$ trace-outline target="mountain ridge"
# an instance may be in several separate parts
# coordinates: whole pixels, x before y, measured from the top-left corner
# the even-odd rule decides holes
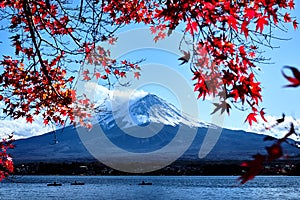
[[[95,159],[88,150],[80,137],[78,132],[84,132],[89,135],[92,132],[98,132],[97,127],[101,129],[109,140],[117,146],[129,152],[138,153],[147,153],[157,151],[172,142],[177,135],[178,130],[184,130],[187,135],[195,131],[195,137],[188,149],[183,154],[179,159],[192,161],[201,160],[209,160],[213,161],[224,160],[242,160],[251,159],[252,155],[266,152],[265,147],[270,145],[270,141],[263,141],[265,135],[261,135],[238,130],[222,129],[222,132],[215,145],[205,158],[199,160],[198,153],[200,148],[205,141],[206,134],[218,134],[220,127],[192,119],[187,115],[182,113],[174,106],[154,95],[149,94],[131,103],[129,107],[123,106],[123,110],[119,109],[109,111],[104,114],[97,114],[93,123],[95,127],[90,132],[84,128],[80,127],[69,126],[43,135],[15,141],[16,148],[10,151],[13,157],[16,162],[54,162],[77,161],[95,161]],[[295,156],[299,154],[299,150],[288,145],[284,145],[284,150],[286,150],[290,156]],[[178,145],[184,144],[185,141],[178,141]],[[118,159],[117,155],[106,155],[114,157]]]

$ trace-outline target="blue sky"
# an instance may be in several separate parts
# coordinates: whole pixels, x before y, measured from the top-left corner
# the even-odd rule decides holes
[[[264,65],[260,66],[262,70],[257,76],[263,87],[263,101],[261,105],[265,110],[270,119],[273,120],[280,116],[282,112],[291,117],[288,119],[293,120],[292,118],[300,119],[300,109],[299,102],[300,88],[293,89],[281,87],[288,83],[281,74],[281,70],[284,65],[290,65],[300,68],[300,56],[299,52],[300,38],[300,34],[299,29],[294,31],[290,25],[288,33],[278,32],[274,33],[284,38],[291,38],[291,40],[285,41],[281,41],[273,40],[273,45],[281,47],[277,49],[266,49],[265,56],[271,58],[272,64]],[[192,74],[189,69],[189,65],[184,65],[180,66],[177,59],[182,55],[178,49],[178,42],[175,38],[164,41],[160,41],[156,44],[153,42],[151,34],[147,35],[135,35],[137,26],[133,25],[126,28],[126,30],[120,30],[120,40],[125,33],[125,49],[119,49],[118,42],[115,48],[115,56],[121,58],[126,58],[133,61],[142,58],[147,59],[141,64],[143,70],[143,65],[163,65],[179,73],[193,89],[191,78]],[[189,102],[180,102],[178,95],[167,86],[158,83],[152,83],[139,88],[157,95],[180,108],[182,103],[189,104]],[[229,117],[225,117],[224,127],[249,130],[248,126],[244,121],[248,113],[233,109]],[[206,101],[198,100],[199,119],[208,122],[212,122],[210,114],[214,108],[210,100]],[[9,123],[1,121],[2,129],[7,130],[14,128],[16,123]],[[9,53],[8,49],[13,53],[13,48],[1,44],[0,55]],[[300,12],[296,12],[300,5],[296,4],[296,9],[293,15],[300,19]],[[255,125],[250,130],[259,131],[261,127]],[[41,128],[45,133],[53,128],[52,127]],[[180,81],[174,81],[174,85],[180,87]],[[43,126],[38,120],[34,125],[39,126]],[[147,76],[142,69],[141,76]],[[25,125],[23,120],[22,122],[23,126],[29,127],[30,124]],[[2,35],[3,39],[8,35]],[[166,79],[168,78],[168,74],[166,74]],[[33,135],[36,133],[30,133]]]
[[[266,47],[264,56],[271,59],[271,64],[264,64],[260,65],[261,71],[257,75],[257,79],[262,83],[263,91],[263,101],[260,106],[264,108],[269,118],[274,120],[284,112],[286,115],[291,116],[290,121],[294,118],[299,119],[300,117],[300,107],[298,107],[299,89],[283,88],[283,86],[287,84],[287,80],[282,76],[281,71],[282,67],[285,65],[300,67],[299,49],[300,39],[299,29],[295,31],[292,26],[288,26],[289,29],[287,33],[280,31],[274,32],[274,34],[280,37],[290,39],[282,41],[273,39],[272,44],[277,48],[271,49]],[[138,49],[125,54],[123,57],[133,60],[139,58],[145,58],[144,64],[154,63],[155,64],[159,63],[168,66],[182,74],[189,83],[194,84],[191,80],[192,76],[193,76],[189,69],[189,65],[188,64],[180,66],[178,59],[181,54],[178,52],[169,51],[163,48],[157,47],[161,41],[159,41],[157,46],[150,46],[153,48],[143,48],[144,44],[140,45],[142,49]],[[262,127],[254,125],[251,129],[244,121],[248,113],[240,111],[236,109],[232,109],[230,116],[225,115],[224,127],[257,131]],[[156,94],[161,97],[180,107],[176,94],[172,94],[172,92],[165,87],[152,84],[152,86],[143,87],[142,89]],[[209,115],[213,109],[211,101],[203,101],[198,99],[199,119],[207,122],[211,122],[211,116]],[[136,42],[140,41],[134,35],[133,38],[128,40],[127,43]],[[297,18],[300,19],[300,14],[295,12]],[[132,28],[129,32],[133,32]],[[177,45],[174,41],[173,45]],[[173,83],[177,85],[181,83]]]

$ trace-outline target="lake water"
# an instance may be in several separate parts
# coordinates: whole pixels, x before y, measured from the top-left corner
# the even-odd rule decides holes
[[[0,199],[7,200],[23,199],[28,200],[57,199],[61,199],[84,200],[88,199],[127,200],[137,200],[141,199],[152,200],[179,200],[183,199],[187,200],[202,199],[208,200],[213,199],[289,199],[300,199],[300,177],[274,176],[260,176],[244,185],[240,186],[236,181],[237,177],[230,176],[24,176],[12,178],[14,182],[6,181],[0,183]],[[47,187],[47,184],[55,181],[64,185],[55,187]],[[86,185],[78,186],[73,186],[69,184],[75,181],[80,182],[84,182]],[[137,184],[143,181],[152,182],[153,185],[142,186]]]

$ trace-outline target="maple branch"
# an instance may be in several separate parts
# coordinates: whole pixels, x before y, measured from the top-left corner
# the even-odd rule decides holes
[[[37,43],[34,28],[34,24],[32,20],[32,17],[30,9],[28,4],[28,0],[24,0],[23,7],[25,16],[27,20],[28,24],[28,26],[33,44],[35,48],[41,68],[46,77],[48,81],[48,84],[56,94],[57,95],[62,98],[64,98],[65,97],[61,96],[53,86],[52,83],[52,79],[49,75],[47,68],[44,63],[40,50],[39,51],[40,45]]]
[[[34,24],[32,21],[30,7],[29,9],[28,1],[26,0],[24,0],[23,7],[26,19],[27,19],[29,31],[30,31],[31,38],[34,46],[36,50],[37,55],[39,60],[39,62],[41,65],[41,67],[48,80],[48,81],[50,85],[52,81],[50,76],[49,75],[45,65],[44,66],[44,62],[42,58],[41,51],[40,53],[38,42],[37,44],[35,33],[33,28]]]

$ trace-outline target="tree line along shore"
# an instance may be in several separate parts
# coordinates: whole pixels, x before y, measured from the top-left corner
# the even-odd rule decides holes
[[[177,161],[168,166],[156,171],[151,172],[142,174],[137,174],[122,172],[111,168],[98,162],[74,162],[42,162],[20,163],[15,163],[15,168],[14,175],[197,175],[240,175],[244,173],[249,169],[241,166],[242,161],[211,161],[205,162],[181,161]],[[278,160],[280,161],[265,164],[263,171],[259,174],[264,175],[287,175],[300,176],[300,161],[294,160]]]

